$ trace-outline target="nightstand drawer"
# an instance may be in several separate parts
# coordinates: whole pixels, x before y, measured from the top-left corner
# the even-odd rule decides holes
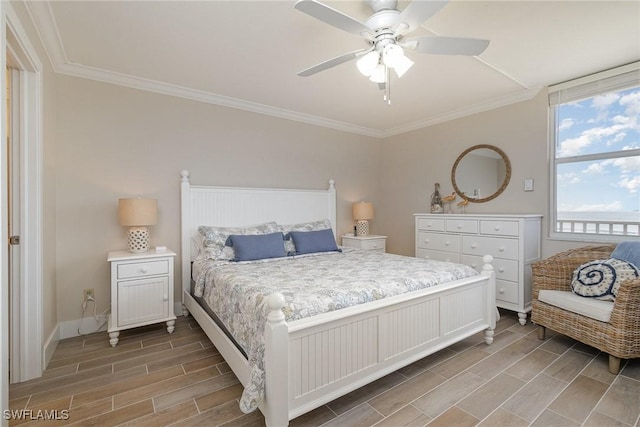
[[[361,242],[361,248],[363,249],[372,250],[376,250],[385,251],[385,239],[372,239],[370,240],[365,240]]]
[[[169,270],[169,264],[168,260],[164,260],[160,261],[155,261],[139,262],[124,264],[125,263],[117,265],[117,275],[118,279],[136,278],[141,277],[146,277],[155,275],[168,274]]]

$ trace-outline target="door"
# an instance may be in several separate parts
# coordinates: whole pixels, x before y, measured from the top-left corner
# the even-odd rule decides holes
[[[19,199],[20,193],[19,189],[20,177],[19,173],[20,157],[19,143],[20,139],[19,95],[16,90],[20,87],[19,81],[20,75],[18,70],[10,68],[10,62],[7,70],[7,125],[6,130],[7,138],[6,143],[7,165],[7,212],[9,241],[7,242],[8,248],[9,318],[9,377],[10,383],[19,380],[20,366],[20,357],[13,357],[20,348],[18,328],[20,324],[19,320],[20,288],[20,250],[19,246],[20,232],[20,203]]]

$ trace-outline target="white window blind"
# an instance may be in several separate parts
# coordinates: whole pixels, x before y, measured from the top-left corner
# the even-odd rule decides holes
[[[587,76],[574,80],[554,85],[548,88],[549,98],[549,105],[551,106],[579,100],[595,96],[601,94],[626,89],[640,84],[640,62],[636,62],[624,66]]]

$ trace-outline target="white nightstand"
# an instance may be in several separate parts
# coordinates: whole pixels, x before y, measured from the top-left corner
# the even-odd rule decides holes
[[[386,240],[387,236],[373,235],[362,236],[344,235],[342,238],[342,246],[357,248],[361,249],[374,250],[382,252],[386,252]]]
[[[126,251],[108,252],[108,260],[111,265],[111,312],[108,323],[108,331],[111,345],[115,347],[121,330],[162,322],[166,322],[168,334],[173,332],[176,318],[173,309],[173,259],[176,254],[169,250],[161,251],[151,250],[145,253],[131,253]]]

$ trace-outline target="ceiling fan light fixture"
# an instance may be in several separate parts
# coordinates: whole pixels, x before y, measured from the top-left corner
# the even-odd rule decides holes
[[[398,77],[400,78],[415,64],[412,60],[407,57],[403,55],[402,58],[400,58],[396,64],[393,69]]]
[[[379,83],[386,83],[386,79],[387,73],[386,66],[382,64],[378,64],[375,69],[373,73],[371,74],[370,79],[372,82]]]
[[[386,66],[393,69],[399,62],[404,57],[404,53],[403,48],[396,44],[389,44],[384,47],[383,51],[382,56],[383,61]]]
[[[356,63],[358,69],[363,75],[368,77],[372,75],[376,69],[379,63],[380,56],[378,52],[374,50],[361,57]]]

